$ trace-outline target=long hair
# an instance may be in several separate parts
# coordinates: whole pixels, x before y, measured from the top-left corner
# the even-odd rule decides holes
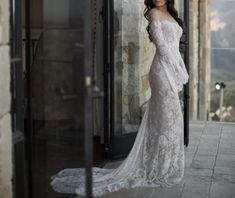
[[[183,30],[183,35],[185,31],[184,25],[182,21],[178,16],[178,12],[175,8],[174,6],[175,2],[174,0],[166,0],[167,8],[168,11],[171,15],[182,28]],[[144,3],[146,7],[144,10],[144,16],[148,21],[148,11],[153,8],[155,8],[155,6],[153,2],[153,0],[145,0]],[[149,27],[150,29],[149,24],[146,28],[147,31],[149,36],[150,41],[152,41],[152,40],[149,29]]]

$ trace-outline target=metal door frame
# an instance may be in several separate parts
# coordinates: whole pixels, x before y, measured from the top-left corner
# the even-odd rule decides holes
[[[185,41],[183,41],[183,45],[185,46],[185,52],[184,50],[185,55],[184,56],[184,60],[187,71],[189,71],[189,32],[190,34],[189,29],[189,2],[188,0],[184,0],[184,15],[185,33]],[[184,144],[187,148],[188,147],[189,141],[189,97],[190,99],[189,92],[189,83],[185,84],[187,85],[184,85],[184,123]]]
[[[22,73],[23,75],[22,56],[22,8],[21,10],[22,0],[10,0],[10,39],[11,71],[11,80],[10,84],[11,96],[11,114],[13,138],[13,198],[23,197],[28,198],[27,184],[28,186],[27,175],[25,150],[24,125],[24,97],[23,95],[24,91],[23,84],[23,80]]]

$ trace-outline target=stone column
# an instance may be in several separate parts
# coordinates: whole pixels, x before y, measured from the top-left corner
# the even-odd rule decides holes
[[[208,113],[210,112],[210,86],[211,66],[211,52],[210,48],[211,44],[210,42],[211,38],[210,29],[210,12],[211,0],[199,0],[199,53],[199,112],[198,119],[201,120],[207,120]]]
[[[12,177],[12,131],[11,126],[10,105],[11,101],[10,88],[10,68],[9,41],[9,0],[1,0],[0,3],[0,63],[0,121],[0,198],[8,198],[12,197],[12,185],[11,181]]]
[[[189,92],[190,96],[189,105],[189,116],[190,120],[197,120],[198,116],[198,65],[199,59],[198,61],[199,45],[198,36],[199,32],[198,25],[198,0],[190,0],[189,7],[190,5],[189,14],[189,26],[190,31],[189,36],[190,36],[189,41],[189,73],[190,77],[189,86]]]

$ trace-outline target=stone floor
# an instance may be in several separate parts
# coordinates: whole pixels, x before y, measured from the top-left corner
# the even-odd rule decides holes
[[[184,178],[180,184],[171,188],[136,188],[132,190],[122,190],[102,196],[102,198],[235,198],[235,124],[231,123],[208,122],[190,121],[190,139],[189,146],[185,148],[185,174]],[[109,163],[104,167],[116,167],[122,162],[120,161],[113,163]]]

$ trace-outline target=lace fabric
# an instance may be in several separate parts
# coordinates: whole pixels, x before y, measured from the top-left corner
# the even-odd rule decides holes
[[[177,92],[182,90],[184,84],[188,82],[189,76],[179,50],[179,41],[182,35],[183,31],[181,27],[179,26],[177,22],[175,22],[167,20],[154,20],[149,24],[150,26],[150,32],[152,36],[153,40],[153,42],[156,46],[156,52],[159,57],[157,60],[161,60],[164,61],[163,66],[165,70],[166,76],[168,79],[170,84],[173,91]]]
[[[184,155],[183,132],[183,118],[178,93],[182,88],[183,84],[187,83],[188,79],[188,74],[181,56],[179,52],[179,40],[183,31],[175,22],[158,20],[150,22],[150,31],[156,48],[156,52],[151,65],[149,73],[149,82],[151,90],[151,96],[149,100],[133,146],[130,152],[123,162],[116,169],[111,169],[95,167],[92,168],[93,180],[93,196],[99,196],[125,188],[129,189],[142,186],[153,187],[170,187],[180,183],[184,174]],[[73,193],[81,195],[85,195],[85,168],[76,168],[74,169],[64,169],[52,177],[51,185],[55,191],[63,193]]]

